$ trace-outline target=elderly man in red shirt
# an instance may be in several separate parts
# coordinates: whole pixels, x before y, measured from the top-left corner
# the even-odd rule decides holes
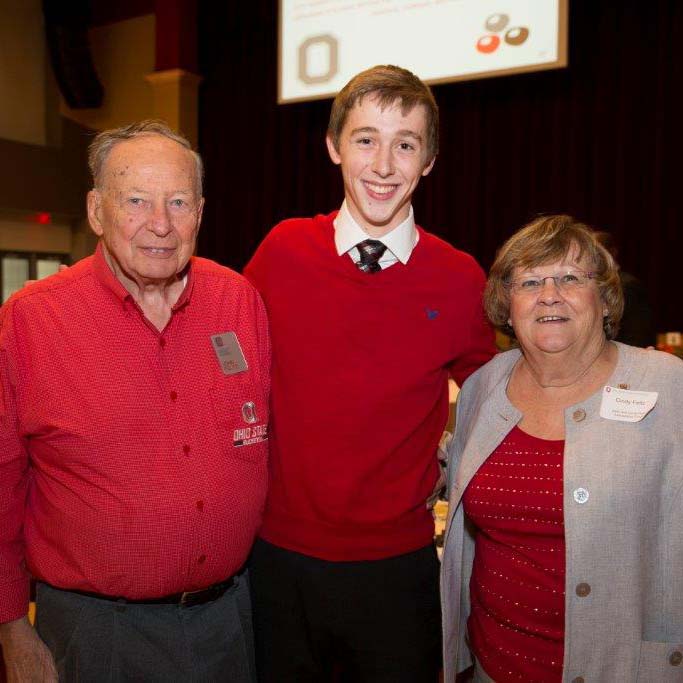
[[[161,123],[147,121],[97,135],[89,152],[95,187],[88,195],[88,219],[100,242],[94,255],[15,294],[0,310],[0,636],[10,680],[134,680],[157,681],[215,680],[254,681],[254,668],[248,586],[243,567],[261,518],[267,479],[267,433],[270,348],[264,307],[254,288],[239,275],[212,262],[192,256],[202,214],[201,161],[187,141]],[[26,618],[30,575],[37,579],[37,621],[35,631]]]

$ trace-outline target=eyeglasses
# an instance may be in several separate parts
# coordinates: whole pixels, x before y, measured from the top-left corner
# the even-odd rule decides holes
[[[515,294],[533,295],[542,291],[546,280],[550,279],[554,281],[555,286],[562,292],[571,292],[586,286],[590,280],[596,278],[596,273],[576,270],[571,270],[556,275],[543,277],[539,276],[530,275],[519,278],[509,282],[506,286]]]

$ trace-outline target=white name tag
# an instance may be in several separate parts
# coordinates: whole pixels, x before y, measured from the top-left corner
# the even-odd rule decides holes
[[[629,422],[637,422],[643,419],[655,406],[658,396],[657,392],[634,391],[605,386],[603,390],[600,412],[600,416],[606,419]]]

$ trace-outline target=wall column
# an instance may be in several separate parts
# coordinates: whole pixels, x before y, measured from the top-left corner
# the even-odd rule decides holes
[[[145,77],[152,87],[154,100],[154,116],[166,120],[169,125],[184,134],[196,149],[198,141],[198,89],[201,77],[197,75],[198,68],[197,53],[197,0],[155,0],[156,32],[156,58],[155,71]]]
[[[179,68],[160,71],[156,71],[146,76],[146,80],[150,83],[153,91],[154,109],[154,116],[164,120],[173,128],[184,135],[196,149],[198,140],[198,87],[202,77],[195,74]]]

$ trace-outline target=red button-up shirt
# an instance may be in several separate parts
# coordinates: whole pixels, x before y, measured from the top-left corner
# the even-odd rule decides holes
[[[162,333],[153,327],[111,271],[99,251],[66,271],[19,291],[0,312],[0,623],[25,615],[30,575],[59,587],[137,599],[155,597],[204,587],[227,578],[245,562],[262,514],[267,481],[267,434],[270,349],[265,312],[258,294],[240,275],[207,260],[192,258],[185,289]],[[234,331],[248,369],[226,375],[210,337]]]

